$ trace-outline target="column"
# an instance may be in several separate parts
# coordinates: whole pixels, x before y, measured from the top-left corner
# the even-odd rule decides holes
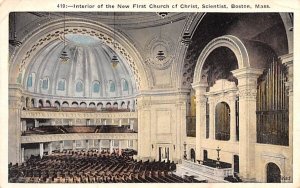
[[[40,158],[42,158],[44,153],[44,145],[45,144],[41,143],[39,145],[39,151],[40,149],[39,155],[40,153]]]
[[[255,180],[255,171],[252,169],[255,164],[255,155],[256,133],[256,103],[257,83],[257,79],[263,72],[263,70],[251,68],[242,68],[237,70],[232,71],[233,75],[238,79],[239,106],[239,132],[240,136],[239,143],[239,152],[240,172],[240,176],[245,180],[250,181]]]
[[[25,162],[25,150],[23,146],[21,149],[21,163]]]
[[[52,143],[51,141],[48,145],[48,149],[49,147],[48,151],[48,155],[51,155],[53,150]]]
[[[122,119],[119,119],[119,126],[122,126]]]
[[[21,131],[21,127],[20,129],[21,123],[20,119],[21,115],[21,98],[22,92],[21,94],[21,89],[15,85],[9,85],[9,113],[8,124],[11,126],[8,126],[8,163],[12,162],[13,164],[22,162],[21,161]]]
[[[63,147],[64,141],[60,141],[60,152],[63,152]]]
[[[215,105],[216,105],[213,99],[214,98],[209,98],[209,102],[208,100],[209,104],[209,139],[211,140],[215,140]]]
[[[286,87],[288,91],[289,109],[289,145],[292,149],[293,147],[293,54],[288,54],[284,56],[281,56],[282,63],[287,67],[287,78]]]
[[[109,140],[109,148],[110,154],[113,153],[113,140]]]
[[[237,140],[236,137],[236,109],[235,105],[236,97],[235,95],[232,95],[230,99],[230,105],[229,103],[230,107],[230,140],[231,142],[235,142]]]
[[[134,130],[133,129],[134,120],[130,120],[130,130]]]
[[[24,132],[28,129],[27,128],[26,120],[22,120],[22,122],[21,131]]]
[[[287,81],[285,85],[288,92],[289,112],[289,154],[287,157],[292,159],[293,155],[293,110],[293,54],[286,54],[288,55],[281,56],[282,63],[286,66],[287,70]],[[286,160],[285,163],[285,168],[282,172],[281,175],[287,177],[291,177],[290,181],[288,182],[293,182],[293,173],[292,169],[293,167],[291,161],[289,164]]]
[[[201,140],[206,138],[205,137],[206,119],[206,99],[205,95],[207,86],[207,84],[201,83],[196,83],[191,86],[195,89],[196,103],[196,152],[196,160],[202,160],[201,144]]]
[[[102,140],[99,139],[98,142],[99,143],[98,145],[99,149],[98,147],[98,152],[101,152],[102,150]]]
[[[72,145],[72,150],[75,151],[76,149],[76,140],[73,140]]]

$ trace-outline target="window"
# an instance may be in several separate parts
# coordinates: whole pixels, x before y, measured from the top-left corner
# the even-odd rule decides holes
[[[93,92],[95,93],[99,93],[100,91],[100,84],[97,80],[95,83],[94,81],[93,88]]]
[[[47,90],[49,85],[49,78],[44,78],[42,81],[42,89]]]
[[[83,83],[80,81],[78,81],[76,85],[76,92],[82,92],[83,90]]]
[[[63,79],[59,81],[58,84],[58,90],[60,91],[64,91],[65,89],[65,80]]]
[[[28,76],[27,83],[27,87],[32,87],[33,85],[33,83],[34,73],[32,73]]]
[[[115,92],[115,83],[112,81],[110,81],[110,92]]]
[[[42,89],[46,89],[44,90],[48,89],[49,83],[49,78],[44,78],[42,84]]]
[[[128,91],[128,84],[127,80],[124,79],[122,80],[123,84],[123,91]]]

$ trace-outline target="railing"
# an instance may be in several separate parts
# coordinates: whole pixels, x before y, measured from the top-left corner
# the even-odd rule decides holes
[[[222,180],[226,177],[232,175],[233,175],[233,169],[231,168],[221,168],[223,169],[215,168],[211,167],[195,163],[185,160],[184,161],[183,159],[182,164],[185,168],[188,168],[194,171],[205,174],[215,177],[216,179],[220,179]]]
[[[91,113],[83,112],[66,112],[46,111],[27,111],[23,110],[22,112],[21,110],[21,118],[33,118],[52,119],[56,118],[61,119],[74,119],[72,118],[81,119],[95,119],[104,118],[108,119],[115,118],[137,118],[137,112],[104,112],[106,113],[98,112]]]
[[[121,140],[137,140],[138,134],[139,133],[72,133],[70,134],[57,134],[39,135],[21,136],[21,143],[35,143],[52,142],[57,141],[76,140],[90,140],[94,139]]]

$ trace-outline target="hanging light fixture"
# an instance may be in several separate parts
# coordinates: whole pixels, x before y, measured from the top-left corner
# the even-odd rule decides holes
[[[115,68],[118,64],[119,62],[119,60],[115,53],[115,43],[116,45],[115,40],[115,12],[113,12],[113,53],[114,53],[111,59],[112,66]]]
[[[64,47],[60,56],[60,59],[62,63],[68,63],[70,59],[66,50],[66,46],[65,33],[65,11],[64,13],[64,22],[63,33],[63,37]]]
[[[156,57],[159,61],[163,61],[166,57],[166,56],[163,50],[162,51],[162,46],[161,44],[162,38],[161,34],[162,26],[160,27],[159,36],[159,47],[158,47],[159,49],[157,53]],[[165,13],[160,14],[162,13],[156,13],[164,19],[164,17],[168,14],[164,12]]]
[[[16,14],[14,11],[13,16],[13,27],[11,33],[11,39],[9,39],[9,44],[13,46],[18,47],[23,43],[17,40],[16,31]]]

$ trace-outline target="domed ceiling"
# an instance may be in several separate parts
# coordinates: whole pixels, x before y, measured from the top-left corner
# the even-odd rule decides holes
[[[97,38],[78,34],[65,34],[65,44],[63,39],[54,40],[48,44],[38,52],[36,54],[26,71],[23,85],[28,92],[46,95],[70,97],[106,98],[128,96],[130,96],[136,93],[135,81],[126,61],[116,54],[113,49],[112,49],[103,43]],[[63,51],[66,51],[70,59],[66,62],[61,60],[60,57]],[[111,60],[114,55],[116,55],[119,61],[116,67],[112,65]]]

